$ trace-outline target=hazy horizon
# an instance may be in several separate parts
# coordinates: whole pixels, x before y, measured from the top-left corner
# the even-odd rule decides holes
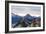
[[[29,14],[33,16],[40,16],[41,14],[41,7],[39,6],[16,6],[12,5],[11,8],[11,13],[12,13],[22,16],[26,16],[24,15]]]

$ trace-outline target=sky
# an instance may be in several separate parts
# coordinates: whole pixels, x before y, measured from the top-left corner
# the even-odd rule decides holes
[[[40,16],[41,14],[41,7],[39,6],[16,6],[12,5],[11,8],[11,13],[12,13],[22,16],[26,16],[24,15],[29,14],[33,16]]]

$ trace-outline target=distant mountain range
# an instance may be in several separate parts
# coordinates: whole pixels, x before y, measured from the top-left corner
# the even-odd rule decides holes
[[[12,14],[12,24],[15,24],[16,27],[16,25],[21,23],[22,20],[23,22],[24,20],[25,24],[29,25],[28,24],[32,23],[32,20],[35,19],[41,19],[40,15],[39,17],[33,16],[32,16],[29,14],[25,15],[24,17],[17,15]]]

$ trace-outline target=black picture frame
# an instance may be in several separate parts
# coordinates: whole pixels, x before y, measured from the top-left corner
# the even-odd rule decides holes
[[[5,1],[5,33],[13,33],[24,32],[32,32],[43,31],[45,30],[45,3],[34,2],[30,2],[18,1]],[[39,5],[43,5],[43,29],[35,30],[29,30],[17,31],[9,31],[9,3],[16,3],[27,4],[34,4]]]

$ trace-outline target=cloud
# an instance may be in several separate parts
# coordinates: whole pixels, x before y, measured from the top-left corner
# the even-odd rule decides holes
[[[24,14],[28,14],[37,15],[41,15],[41,7],[39,6],[13,6],[12,4],[11,9],[13,14],[14,13],[21,14],[19,13]]]

